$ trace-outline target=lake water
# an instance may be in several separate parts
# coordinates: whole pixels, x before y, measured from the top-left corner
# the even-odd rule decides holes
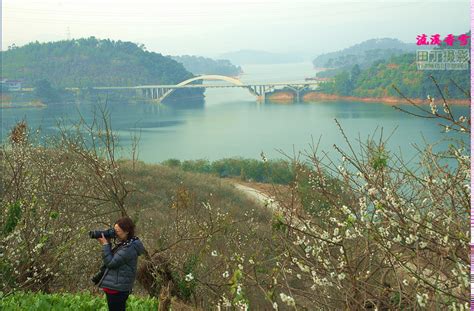
[[[278,158],[283,157],[279,150],[291,155],[298,150],[307,150],[313,138],[316,143],[321,136],[320,149],[335,155],[333,145],[345,146],[344,140],[338,129],[334,119],[339,120],[350,140],[355,144],[359,136],[364,140],[381,126],[386,137],[396,128],[387,145],[398,154],[400,149],[407,158],[416,154],[413,144],[433,143],[447,137],[462,137],[469,147],[469,135],[460,136],[452,133],[443,134],[436,122],[411,116],[398,111],[386,104],[337,101],[290,104],[260,103],[247,90],[236,88],[206,89],[205,105],[187,108],[159,104],[114,102],[108,104],[111,114],[113,129],[119,133],[122,145],[126,147],[130,145],[130,134],[140,127],[139,159],[153,164],[171,158],[184,160],[205,158],[211,160],[237,156],[260,159],[261,151],[269,158]],[[86,118],[90,118],[93,104],[87,103],[76,103],[50,106],[46,108],[20,108],[0,110],[2,114],[2,139],[5,139],[8,129],[17,121],[25,118],[32,127],[40,126],[47,131],[54,129],[57,118],[76,119],[78,109]],[[310,63],[297,64],[255,65],[242,66],[245,73],[241,77],[242,82],[297,82],[315,74]],[[469,115],[469,107],[453,106],[455,114]],[[400,107],[410,108],[407,104]]]

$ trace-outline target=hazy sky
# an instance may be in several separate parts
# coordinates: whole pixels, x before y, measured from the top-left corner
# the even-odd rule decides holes
[[[167,54],[190,54],[214,56],[220,53],[244,49],[313,54],[338,50],[368,39],[388,37],[398,38],[406,42],[416,42],[416,36],[422,33],[429,35],[440,33],[442,37],[450,33],[457,34],[470,30],[470,0],[423,1],[403,1],[381,0],[366,1],[312,0],[305,1],[293,0],[284,1],[248,0],[175,0],[171,1],[131,0],[77,0],[71,1],[49,0],[36,1],[30,0],[2,0],[2,50],[13,43],[20,45],[37,40],[41,42],[92,36],[145,44],[149,50]]]

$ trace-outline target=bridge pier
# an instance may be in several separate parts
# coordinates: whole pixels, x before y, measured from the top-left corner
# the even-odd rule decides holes
[[[147,99],[158,100],[161,98],[166,91],[166,89],[162,88],[151,87],[149,88],[145,88],[141,89],[141,95]],[[138,93],[139,95],[139,90]]]
[[[301,92],[309,87],[305,86],[301,87],[298,87],[288,86],[288,88],[292,90],[294,93],[296,98],[295,102],[299,103],[300,101],[301,103]]]

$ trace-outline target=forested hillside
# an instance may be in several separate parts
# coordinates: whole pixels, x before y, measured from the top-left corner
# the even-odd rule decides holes
[[[465,92],[461,91],[462,88],[466,92],[470,90],[470,70],[418,70],[416,62],[416,53],[408,53],[401,55],[393,56],[386,60],[379,60],[366,69],[361,68],[358,64],[354,65],[350,70],[345,70],[336,75],[334,82],[328,83],[323,86],[322,92],[331,94],[335,94],[344,96],[375,97],[399,96],[392,85],[396,86],[407,96],[411,98],[426,98],[427,95],[433,95],[438,94],[437,88],[430,77],[432,75],[439,84],[443,91],[451,98],[468,98]],[[455,42],[452,47],[445,44],[440,48],[447,49],[457,49],[464,48],[470,50],[470,43],[466,46],[460,46],[459,42]]]
[[[193,76],[183,65],[158,53],[146,51],[145,47],[131,42],[104,40],[100,40],[93,37],[85,39],[67,40],[45,43],[33,42],[21,47],[14,47],[2,52],[2,74],[3,78],[23,80],[23,87],[34,87],[39,80],[48,80],[54,88],[73,87],[110,86],[130,86],[148,84],[175,84]]]
[[[386,59],[391,56],[405,53],[415,51],[417,45],[405,43],[397,39],[387,38],[383,38],[381,39],[374,39],[368,40],[339,51],[322,54],[316,57],[313,61],[313,65],[316,67],[323,67],[338,68],[357,64],[361,65],[365,64],[369,65],[373,62],[380,59]]]

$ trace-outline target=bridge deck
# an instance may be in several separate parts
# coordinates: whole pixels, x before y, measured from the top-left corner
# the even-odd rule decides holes
[[[266,83],[244,84],[240,85],[228,84],[192,84],[179,86],[177,85],[152,85],[130,86],[108,87],[93,87],[93,89],[100,90],[122,90],[153,89],[161,88],[164,89],[175,89],[198,88],[234,88],[265,87],[289,86],[294,87],[317,86],[322,82],[295,83],[276,82],[278,83]],[[71,90],[80,90],[76,87],[66,88],[66,89]]]

